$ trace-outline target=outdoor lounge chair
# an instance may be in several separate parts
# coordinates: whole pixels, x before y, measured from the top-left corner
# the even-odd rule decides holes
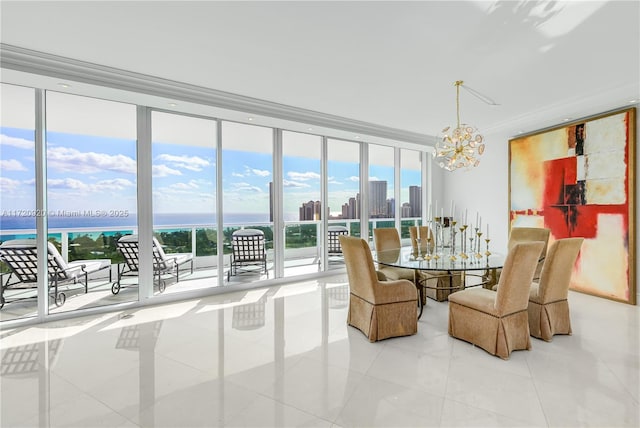
[[[190,269],[193,274],[193,253],[176,253],[166,254],[157,239],[153,237],[153,260],[154,280],[157,284],[161,293],[166,289],[166,283],[162,276],[168,274],[176,277],[176,282],[179,282],[179,269],[181,265],[190,262]],[[124,275],[138,275],[139,267],[139,258],[138,235],[127,235],[120,238],[116,244],[118,249],[124,257],[124,263],[118,265],[118,276],[117,281],[112,284],[112,292],[114,295],[119,293],[121,286],[121,280]]]
[[[227,273],[227,281],[230,281],[231,275],[237,275],[239,270],[250,271],[255,271],[252,267],[258,266],[261,272],[263,269],[268,278],[266,247],[264,232],[257,229],[241,229],[233,232],[232,237],[232,252],[230,260],[230,267]]]
[[[8,289],[22,289],[37,288],[37,244],[35,239],[20,239],[6,241],[0,245],[0,259],[11,269],[6,281],[0,281],[0,309],[7,303],[3,293]],[[57,288],[62,285],[73,284],[83,284],[86,294],[88,291],[88,275],[109,268],[109,282],[111,282],[111,259],[81,260],[66,262],[52,243],[48,241],[47,248],[47,262],[49,282],[49,289],[53,289],[52,296],[56,305],[61,306],[66,301],[66,295]],[[23,300],[19,298],[11,301]],[[11,282],[14,277],[15,281]]]

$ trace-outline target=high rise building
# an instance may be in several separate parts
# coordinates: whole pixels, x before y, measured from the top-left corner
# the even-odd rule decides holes
[[[321,220],[321,205],[320,201],[311,201],[303,203],[299,209],[299,221],[316,220]]]
[[[411,207],[411,213],[408,217],[421,217],[422,199],[421,186],[409,186],[409,203]]]
[[[402,204],[401,209],[401,218],[406,218],[413,217],[412,212],[412,208],[410,203],[406,202]]]
[[[369,214],[371,218],[382,218],[387,217],[387,181],[369,181]]]
[[[391,198],[386,201],[386,213],[385,217],[389,217],[390,218],[394,217],[395,209],[395,198]]]

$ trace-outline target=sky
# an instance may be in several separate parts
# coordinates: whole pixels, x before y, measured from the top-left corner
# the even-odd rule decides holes
[[[136,213],[136,142],[128,139],[54,132],[47,132],[47,159],[48,205],[49,211],[122,211]],[[155,213],[215,213],[216,165],[215,149],[202,145],[154,143],[152,155],[153,169],[153,200]],[[269,207],[269,183],[273,178],[272,153],[223,149],[223,188],[225,213],[263,213],[268,221]],[[6,213],[15,210],[33,210],[35,206],[35,171],[34,131],[5,127],[0,129],[0,199],[2,211]],[[320,157],[295,155],[283,157],[283,179],[285,220],[298,220],[298,207],[304,202],[320,199]],[[359,192],[359,167],[357,158],[353,161],[328,161],[329,184],[329,205],[332,213],[340,213],[342,204]],[[389,197],[392,197],[393,167],[371,165],[369,178],[389,181]],[[407,184],[420,185],[420,171],[403,170],[403,180],[412,181]],[[408,190],[403,189],[403,201],[408,201]]]

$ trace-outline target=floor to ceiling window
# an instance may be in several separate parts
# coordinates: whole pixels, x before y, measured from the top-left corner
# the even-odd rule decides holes
[[[395,186],[394,171],[394,147],[370,144],[368,148],[369,152],[369,192],[368,196],[369,210],[369,234],[371,240],[373,228],[395,227],[396,200],[394,186]]]
[[[285,223],[285,231],[284,236],[285,242],[284,275],[289,276],[317,271],[321,265],[321,252],[322,237],[319,233],[322,229],[323,212],[320,199],[321,169],[321,148],[322,138],[318,136],[287,131],[282,132],[283,194],[283,219]]]
[[[62,258],[67,263],[85,260],[90,272],[87,287],[66,278],[75,275],[84,281],[83,275],[74,271],[68,275],[59,274],[68,284],[65,289],[68,301],[62,306],[50,305],[50,312],[59,312],[138,300],[137,273],[117,249],[118,241],[125,235],[135,234],[137,229],[137,215],[136,106],[128,104],[48,91],[46,97],[46,133],[48,230],[60,234],[60,241],[53,241]],[[119,291],[112,285],[118,282],[118,272],[130,271],[132,278],[122,279]]]
[[[274,190],[273,175],[273,129],[231,122],[222,121],[222,142],[223,206],[225,270],[230,281],[251,281],[274,276],[273,263],[273,222],[274,218],[273,195]],[[265,242],[268,262],[265,273],[264,265],[258,260],[253,264],[249,259],[245,264],[241,256],[234,257],[232,245],[233,233],[240,229],[252,229],[261,231]],[[247,258],[255,258],[253,254]]]
[[[346,227],[349,235],[360,237],[361,233],[361,222],[360,167],[360,143],[334,139],[327,139],[327,184],[328,202],[327,206],[329,227],[334,226]],[[330,269],[345,267],[337,263],[330,263],[326,266]]]
[[[213,120],[155,111],[152,114],[152,171],[154,236],[167,260],[175,259],[179,266],[174,266],[176,275],[168,275],[164,284],[159,284],[153,292],[175,292],[212,287],[218,285],[217,278],[217,254],[216,173],[217,122]],[[194,272],[190,271],[193,263]]]
[[[409,238],[409,227],[416,225],[421,224],[422,208],[422,187],[421,152],[407,149],[400,149],[400,163],[401,167],[400,174],[401,193],[399,199],[398,210],[401,220],[401,234],[402,238]]]
[[[2,113],[0,117],[0,242],[4,243],[18,239],[34,239],[36,235],[36,219],[38,212],[36,211],[35,154],[35,89],[6,84],[0,84],[0,106]],[[12,274],[10,266],[5,261],[0,261],[0,281],[3,286],[9,285],[0,298],[0,321],[26,317],[37,316],[37,288],[22,289],[21,281]]]
[[[4,288],[0,321],[46,315],[42,303],[47,298],[49,313],[59,313],[148,299],[161,293],[185,292],[238,283],[251,283],[345,267],[340,248],[329,238],[336,232],[361,237],[363,217],[370,220],[369,231],[376,227],[395,227],[400,217],[402,237],[408,236],[408,226],[420,222],[422,199],[420,151],[345,140],[228,121],[64,93],[1,84],[3,113],[0,124],[1,201],[0,242],[39,237],[36,230],[45,231],[53,258],[72,273],[66,278],[61,271],[49,272],[49,294],[38,296],[38,288],[20,289]],[[246,236],[256,233],[262,237],[266,255],[260,263],[244,263],[234,251],[234,236]],[[150,257],[153,248],[154,262],[137,266],[138,236],[149,238],[152,224],[154,243],[141,251]],[[7,283],[11,269],[6,260],[0,262],[3,285]],[[36,205],[45,205],[46,221],[37,222]],[[39,99],[43,100],[43,120],[36,121]],[[153,263],[153,281],[140,281],[150,274]],[[361,161],[366,153],[368,169],[364,170]],[[60,294],[53,288],[57,277]],[[47,193],[38,193],[38,186]]]

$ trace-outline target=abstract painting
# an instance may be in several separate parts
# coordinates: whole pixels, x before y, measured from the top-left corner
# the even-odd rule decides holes
[[[545,227],[551,230],[549,245],[555,240],[570,237],[581,237],[585,238],[572,274],[571,289],[631,304],[636,304],[635,263],[635,166],[635,107],[600,115],[509,140],[509,193],[510,227]]]

